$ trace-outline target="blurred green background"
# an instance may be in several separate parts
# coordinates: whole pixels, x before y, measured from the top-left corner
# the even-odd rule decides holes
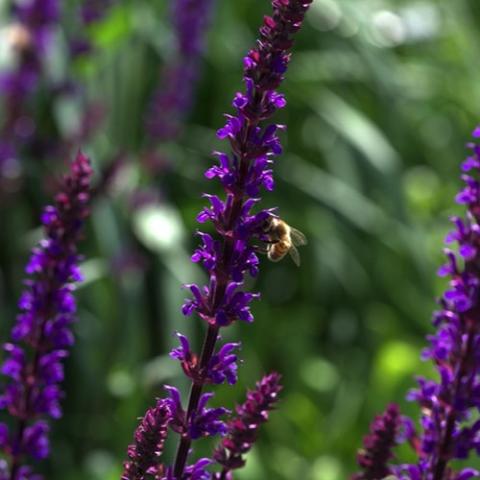
[[[275,369],[283,375],[284,389],[281,402],[237,479],[332,480],[346,478],[355,470],[355,453],[371,419],[390,401],[399,402],[403,411],[418,418],[418,410],[403,399],[416,374],[431,374],[431,368],[418,360],[435,302],[445,283],[434,275],[441,262],[442,240],[449,228],[448,215],[462,213],[452,200],[459,187],[459,165],[466,153],[464,145],[476,123],[480,94],[477,69],[479,45],[480,3],[476,0],[390,0],[315,0],[299,35],[283,89],[290,103],[274,120],[289,125],[283,136],[285,154],[276,162],[276,190],[264,196],[263,207],[279,206],[282,218],[305,233],[310,244],[301,250],[302,266],[297,269],[288,258],[276,265],[262,259],[261,275],[250,287],[262,293],[262,300],[253,305],[254,325],[237,324],[224,332],[224,338],[243,341],[238,385],[217,387],[216,404],[234,405],[262,374]],[[123,459],[138,419],[162,392],[162,383],[174,384],[188,391],[179,365],[167,357],[177,330],[192,335],[199,349],[204,328],[197,319],[182,318],[183,282],[201,281],[205,274],[188,260],[197,243],[195,215],[202,207],[201,193],[218,191],[218,185],[203,178],[203,171],[212,163],[211,150],[225,147],[214,137],[235,92],[241,88],[242,57],[255,40],[257,27],[270,8],[268,0],[216,1],[193,108],[179,139],[156,147],[163,160],[154,170],[145,159],[144,111],[159,80],[160,67],[172,56],[172,30],[164,1],[126,0],[113,6],[105,18],[87,31],[96,49],[91,56],[68,63],[63,45],[72,23],[72,11],[65,5],[63,29],[59,29],[51,74],[69,75],[84,88],[85,100],[103,103],[104,123],[82,148],[92,157],[97,173],[121,152],[125,160],[109,193],[97,197],[82,249],[87,282],[78,289],[79,320],[75,328],[77,341],[67,365],[65,416],[53,425],[52,458],[41,466],[49,480],[119,479]],[[37,159],[26,153],[15,187],[2,197],[0,208],[0,336],[5,340],[14,319],[29,250],[39,236],[38,219],[41,206],[49,202],[52,188],[47,179],[65,168],[65,159]],[[77,120],[83,102],[51,101],[40,94],[30,108],[59,137]],[[196,453],[208,452],[210,441],[202,441]],[[4,8],[1,23],[9,22]]]

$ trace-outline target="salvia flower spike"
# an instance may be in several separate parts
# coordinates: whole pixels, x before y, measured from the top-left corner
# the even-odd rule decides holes
[[[429,345],[422,353],[422,359],[433,361],[438,372],[438,380],[417,377],[418,387],[409,393],[408,399],[419,403],[422,413],[419,433],[412,431],[410,441],[416,448],[419,460],[417,464],[399,466],[396,472],[399,479],[426,480],[463,480],[479,477],[480,473],[470,467],[456,472],[451,464],[452,460],[467,458],[471,452],[480,453],[480,422],[472,415],[479,410],[480,401],[480,300],[480,145],[471,142],[468,147],[472,152],[462,165],[464,187],[456,197],[456,202],[467,207],[465,218],[455,217],[451,218],[454,228],[446,237],[446,245],[457,244],[457,250],[445,249],[446,263],[438,270],[440,276],[449,278],[448,287],[439,302],[440,310],[435,312],[433,320],[436,332],[428,337]],[[480,138],[480,126],[473,133],[474,138]]]
[[[223,198],[205,193],[209,205],[202,210],[197,218],[200,223],[211,222],[216,230],[217,237],[199,231],[201,245],[192,256],[192,261],[203,264],[209,275],[209,282],[203,286],[192,284],[186,286],[193,296],[185,302],[182,310],[185,315],[196,314],[209,325],[200,357],[191,351],[187,338],[179,336],[181,345],[171,353],[181,361],[183,370],[193,380],[187,410],[182,412],[178,391],[172,395],[178,397],[176,410],[180,413],[175,426],[182,434],[174,466],[174,477],[182,479],[191,445],[194,420],[199,418],[199,408],[203,401],[202,390],[205,383],[234,382],[236,378],[235,345],[228,344],[215,349],[220,329],[238,320],[249,323],[254,321],[249,304],[260,295],[243,290],[244,275],[257,276],[259,261],[250,241],[262,235],[262,227],[271,215],[271,210],[263,210],[253,213],[253,208],[258,204],[261,189],[272,190],[274,186],[272,172],[273,157],[283,152],[277,134],[284,127],[266,122],[276,111],[286,105],[285,97],[276,91],[283,80],[290,59],[293,36],[300,28],[312,0],[272,0],[273,15],[265,17],[257,44],[244,58],[244,74],[245,90],[236,94],[233,101],[234,114],[226,115],[226,124],[217,133],[218,138],[228,140],[232,153],[215,152],[219,164],[207,170],[205,176],[209,179],[219,179],[225,193]],[[222,434],[220,426],[215,431]]]
[[[38,460],[48,457],[49,449],[47,417],[58,419],[62,414],[60,402],[63,395],[60,385],[64,377],[63,362],[74,340],[71,330],[71,325],[75,318],[76,304],[73,296],[74,284],[82,279],[78,266],[80,258],[77,252],[77,245],[82,234],[82,226],[89,213],[91,166],[88,158],[79,152],[70,168],[70,174],[64,178],[62,190],[56,195],[54,205],[45,208],[41,218],[46,235],[34,249],[25,270],[29,276],[25,283],[26,287],[19,301],[20,313],[11,333],[11,341],[3,346],[6,353],[1,372],[8,379],[0,397],[0,408],[5,410],[18,421],[12,430],[0,422],[0,447],[11,460],[10,473],[5,478],[11,480],[35,478],[30,476],[30,467],[23,464],[28,457]]]

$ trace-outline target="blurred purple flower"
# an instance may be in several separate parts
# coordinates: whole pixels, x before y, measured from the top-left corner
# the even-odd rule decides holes
[[[5,409],[18,421],[15,432],[9,433],[6,426],[0,424],[0,447],[11,459],[11,478],[24,478],[19,476],[26,454],[38,460],[48,456],[48,424],[39,418],[46,416],[56,419],[61,416],[60,401],[63,395],[59,385],[64,377],[63,362],[74,339],[70,327],[75,318],[75,301],[72,293],[74,283],[81,280],[78,264],[80,258],[77,252],[77,244],[80,239],[84,220],[89,215],[90,183],[92,172],[88,158],[79,153],[72,164],[70,174],[64,178],[62,190],[55,196],[55,205],[46,207],[41,218],[46,236],[33,251],[26,268],[29,279],[25,281],[26,288],[19,301],[20,313],[11,334],[11,342],[5,344],[4,349],[6,353],[1,372],[8,380],[0,397],[0,408]]]
[[[183,120],[191,105],[193,92],[197,83],[200,57],[203,49],[204,39],[214,3],[214,0],[174,0],[172,4],[171,15],[177,46],[177,50],[173,59],[164,66],[161,73],[161,84],[152,99],[146,119],[146,127],[152,139],[162,141],[173,139],[179,134]]]
[[[458,253],[446,249],[447,262],[439,271],[439,275],[450,277],[449,286],[439,302],[441,309],[434,314],[433,322],[437,330],[433,335],[428,336],[429,345],[422,353],[422,358],[432,360],[438,371],[438,381],[418,377],[418,387],[409,393],[408,398],[419,403],[422,413],[419,432],[416,436],[415,443],[419,459],[417,465],[404,465],[398,468],[398,478],[444,480],[454,480],[478,477],[479,473],[469,468],[456,473],[450,464],[453,459],[466,459],[473,450],[480,455],[480,421],[476,420],[474,412],[478,412],[480,405],[480,230],[480,185],[478,177],[480,166],[480,148],[475,142],[468,145],[472,152],[463,165],[463,170],[470,173],[462,175],[465,186],[456,198],[457,203],[467,206],[466,218],[453,217],[454,230],[446,236],[446,243],[457,242]],[[474,137],[480,137],[480,128],[474,131]]]

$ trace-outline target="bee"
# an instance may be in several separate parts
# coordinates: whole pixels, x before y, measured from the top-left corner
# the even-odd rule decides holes
[[[271,216],[266,220],[263,231],[267,238],[265,252],[269,260],[276,262],[280,261],[288,252],[296,266],[300,266],[300,256],[296,247],[306,245],[307,243],[307,239],[303,233],[287,224],[286,222],[277,217]]]

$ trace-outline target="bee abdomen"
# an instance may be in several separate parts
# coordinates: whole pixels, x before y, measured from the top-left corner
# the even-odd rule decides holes
[[[284,241],[280,241],[272,245],[271,246],[268,252],[268,256],[269,260],[276,262],[276,261],[280,261],[288,252],[290,248],[290,246],[289,242]]]

